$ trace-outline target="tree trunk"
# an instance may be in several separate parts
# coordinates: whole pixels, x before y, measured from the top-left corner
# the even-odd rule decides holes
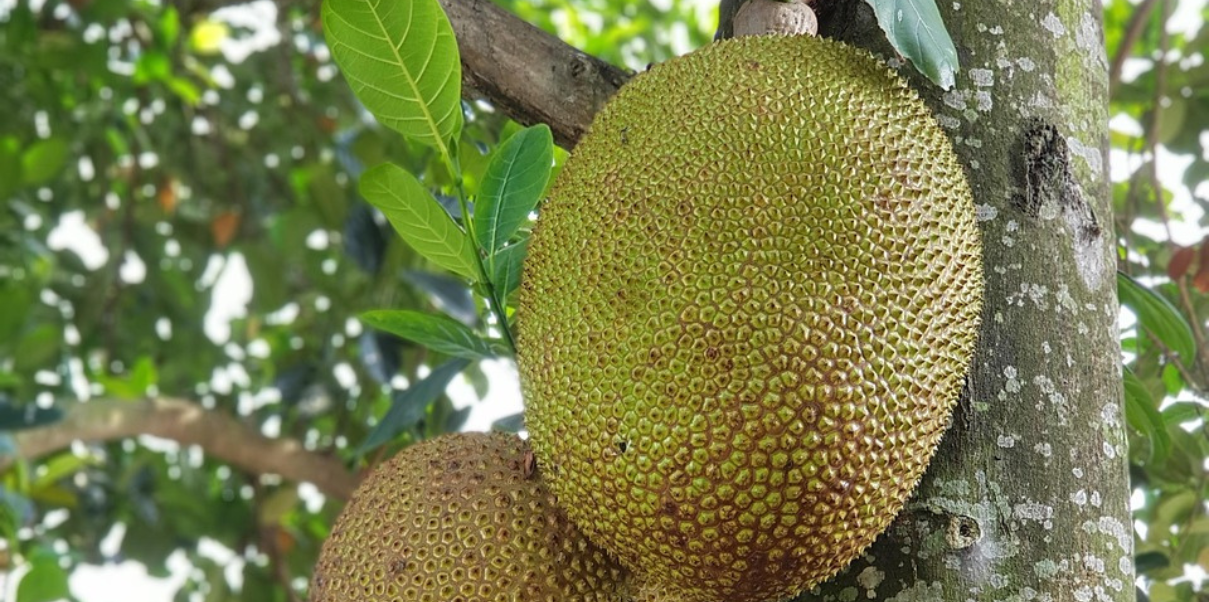
[[[986,298],[981,339],[965,394],[939,451],[915,495],[889,531],[849,570],[797,600],[992,601],[1122,601],[1135,599],[1127,456],[1122,400],[1107,149],[1108,66],[1103,43],[1100,3],[1093,0],[937,1],[960,56],[961,70],[955,88],[946,92],[904,67],[951,137],[971,179],[985,244]],[[866,3],[853,1],[825,17],[822,33],[894,57]]]

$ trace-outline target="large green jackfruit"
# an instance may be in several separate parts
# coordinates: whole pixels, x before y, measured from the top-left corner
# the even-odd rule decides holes
[[[588,536],[648,579],[692,602],[763,602],[794,594],[838,572],[888,526],[919,480],[949,421],[974,349],[982,295],[981,243],[969,187],[949,141],[924,104],[899,76],[866,52],[824,39],[761,35],[716,43],[641,73],[606,105],[563,168],[539,216],[523,278],[519,324],[519,360],[532,444],[561,505]]]

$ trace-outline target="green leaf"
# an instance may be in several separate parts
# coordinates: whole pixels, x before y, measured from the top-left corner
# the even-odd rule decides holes
[[[172,65],[170,57],[166,54],[157,50],[149,50],[139,56],[135,63],[132,79],[136,84],[145,84],[157,81],[167,81],[172,75]]]
[[[1130,308],[1136,314],[1141,325],[1159,339],[1166,346],[1186,361],[1192,360],[1196,356],[1194,338],[1190,327],[1180,312],[1163,297],[1125,274],[1118,272],[1117,280],[1120,303]]]
[[[1174,586],[1163,581],[1159,581],[1152,584],[1149,589],[1148,594],[1150,602],[1176,602],[1178,598]]]
[[[489,259],[513,236],[538,202],[549,178],[553,159],[553,141],[549,127],[543,124],[528,128],[507,139],[492,155],[475,203],[474,218],[475,232],[480,247]]]
[[[413,0],[390,2],[359,0],[328,0],[323,3],[322,18],[325,35],[333,57],[357,97],[382,124],[420,142],[438,148],[445,157],[451,157],[449,142],[457,137],[463,121],[460,102],[461,67],[457,46],[450,23],[436,0]]]
[[[478,271],[474,248],[470,240],[449,215],[411,174],[392,164],[382,164],[368,171],[362,176],[360,191],[366,200],[381,210],[401,237],[420,254],[444,268],[474,280],[478,280]]]
[[[510,245],[499,251],[496,255],[491,276],[493,285],[502,297],[519,287],[524,260],[527,255],[528,238]]]
[[[1206,412],[1206,408],[1194,402],[1177,402],[1165,407],[1161,413],[1163,419],[1167,424],[1172,425],[1199,420]]]
[[[495,357],[491,345],[469,328],[456,320],[445,316],[409,310],[376,310],[361,314],[360,319],[371,327],[391,333],[446,355],[470,359],[479,359]]]
[[[357,454],[361,455],[389,441],[406,428],[410,427],[423,418],[429,405],[442,394],[452,379],[470,363],[468,359],[458,358],[447,362],[434,370],[427,376],[392,398],[392,405],[383,418],[357,450]]]
[[[1125,410],[1126,420],[1130,426],[1150,440],[1152,452],[1152,461],[1159,462],[1165,460],[1170,452],[1171,441],[1164,421],[1157,409],[1157,405],[1146,387],[1128,366],[1123,368],[1123,380],[1125,395]]]
[[[45,184],[54,178],[60,171],[66,163],[69,148],[66,139],[53,137],[34,142],[24,153],[21,160],[24,184],[34,186]]]
[[[1164,386],[1164,395],[1169,395],[1173,396],[1177,395],[1187,387],[1180,371],[1174,363],[1167,363],[1162,367],[1161,374],[1161,381]]]
[[[1180,428],[1168,429],[1172,442],[1170,457],[1163,463],[1151,463],[1147,467],[1147,480],[1161,490],[1171,490],[1187,487],[1192,478],[1200,479],[1204,471],[1205,451],[1200,441],[1203,437],[1195,436]]]
[[[57,455],[42,464],[38,469],[34,480],[31,484],[31,489],[39,489],[51,486],[63,479],[73,475],[90,466],[100,464],[99,460],[93,456],[78,456],[74,452],[68,451]]]
[[[130,370],[129,380],[131,385],[139,389],[145,393],[150,388],[158,383],[158,374],[154,359],[146,354],[137,358],[134,367]]]
[[[940,15],[934,0],[866,0],[875,11],[878,22],[896,51],[908,59],[933,82],[947,90],[955,84],[955,76],[959,68],[957,52]]]
[[[21,375],[11,372],[0,370],[0,390],[11,389],[21,386],[25,382]]]
[[[165,82],[168,88],[182,100],[190,105],[197,105],[201,98],[201,91],[189,80],[185,78],[172,76],[168,78]]]
[[[159,21],[159,32],[162,37],[162,45],[166,48],[170,48],[174,46],[179,38],[181,25],[178,10],[172,6],[168,6],[161,15]]]
[[[1155,507],[1153,518],[1148,527],[1148,541],[1161,541],[1171,536],[1171,526],[1186,522],[1191,514],[1196,511],[1201,502],[1198,492],[1191,489],[1184,489],[1169,493],[1164,493],[1159,499]]]
[[[16,602],[53,602],[71,596],[68,585],[68,574],[59,564],[58,556],[49,552],[43,552],[33,556],[31,560],[31,569],[25,574],[17,588]]]

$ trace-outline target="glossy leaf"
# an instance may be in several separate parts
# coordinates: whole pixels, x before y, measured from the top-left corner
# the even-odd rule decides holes
[[[915,67],[932,81],[946,90],[953,87],[959,67],[957,52],[944,24],[934,0],[866,0],[874,9],[878,22],[896,51],[911,61]]]
[[[1157,405],[1146,387],[1128,367],[1123,367],[1123,380],[1125,396],[1125,414],[1128,425],[1149,439],[1152,452],[1152,461],[1163,461],[1169,455],[1171,442],[1166,425],[1157,409]]]
[[[461,67],[457,46],[450,23],[436,0],[413,0],[390,2],[359,0],[325,0],[322,9],[324,32],[333,57],[356,95],[370,112],[384,125],[420,142],[438,148],[442,155],[450,156],[448,145],[461,129],[463,120],[460,102]]]
[[[442,267],[472,280],[478,280],[477,262],[472,244],[466,235],[411,174],[392,164],[383,164],[368,171],[363,175],[360,185],[360,192],[368,201],[384,213],[398,234],[418,253]]]
[[[429,405],[441,395],[449,384],[469,363],[468,359],[459,358],[446,362],[425,377],[392,397],[392,403],[390,409],[357,450],[357,454],[361,455],[391,440],[397,435],[423,418]]]
[[[1127,275],[1118,272],[1117,280],[1120,303],[1130,308],[1137,316],[1142,326],[1157,337],[1167,347],[1178,354],[1183,360],[1190,360],[1195,357],[1195,343],[1191,329],[1181,313],[1162,296],[1139,283]]]
[[[492,155],[475,204],[474,219],[477,241],[485,256],[492,258],[516,232],[527,219],[539,200],[550,176],[553,157],[552,135],[548,126],[543,124],[522,130],[502,143]]]
[[[523,262],[526,256],[529,239],[527,238],[516,243],[509,245],[497,253],[492,274],[492,282],[501,295],[507,295],[519,287],[523,266]]]
[[[465,325],[451,318],[436,314],[407,310],[376,310],[361,314],[360,319],[371,327],[384,331],[414,342],[446,355],[470,359],[479,359],[494,357],[490,342],[485,340]]]

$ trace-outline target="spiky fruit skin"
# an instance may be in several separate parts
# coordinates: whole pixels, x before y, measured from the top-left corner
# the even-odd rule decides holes
[[[688,602],[764,602],[795,594],[835,574],[887,527],[913,489],[940,440],[963,383],[976,338],[982,291],[981,242],[969,189],[949,141],[915,93],[895,74],[864,51],[816,38],[761,36],[723,41],[661,64],[630,81],[600,113],[565,165],[536,223],[524,274],[519,321],[519,361],[532,444],[564,509],[590,538]]]
[[[353,495],[322,548],[311,585],[310,602],[623,602],[626,572],[601,549],[591,544],[556,508],[553,497],[538,476],[527,469],[526,446],[516,435],[464,433],[444,436],[410,446],[371,472]]]

